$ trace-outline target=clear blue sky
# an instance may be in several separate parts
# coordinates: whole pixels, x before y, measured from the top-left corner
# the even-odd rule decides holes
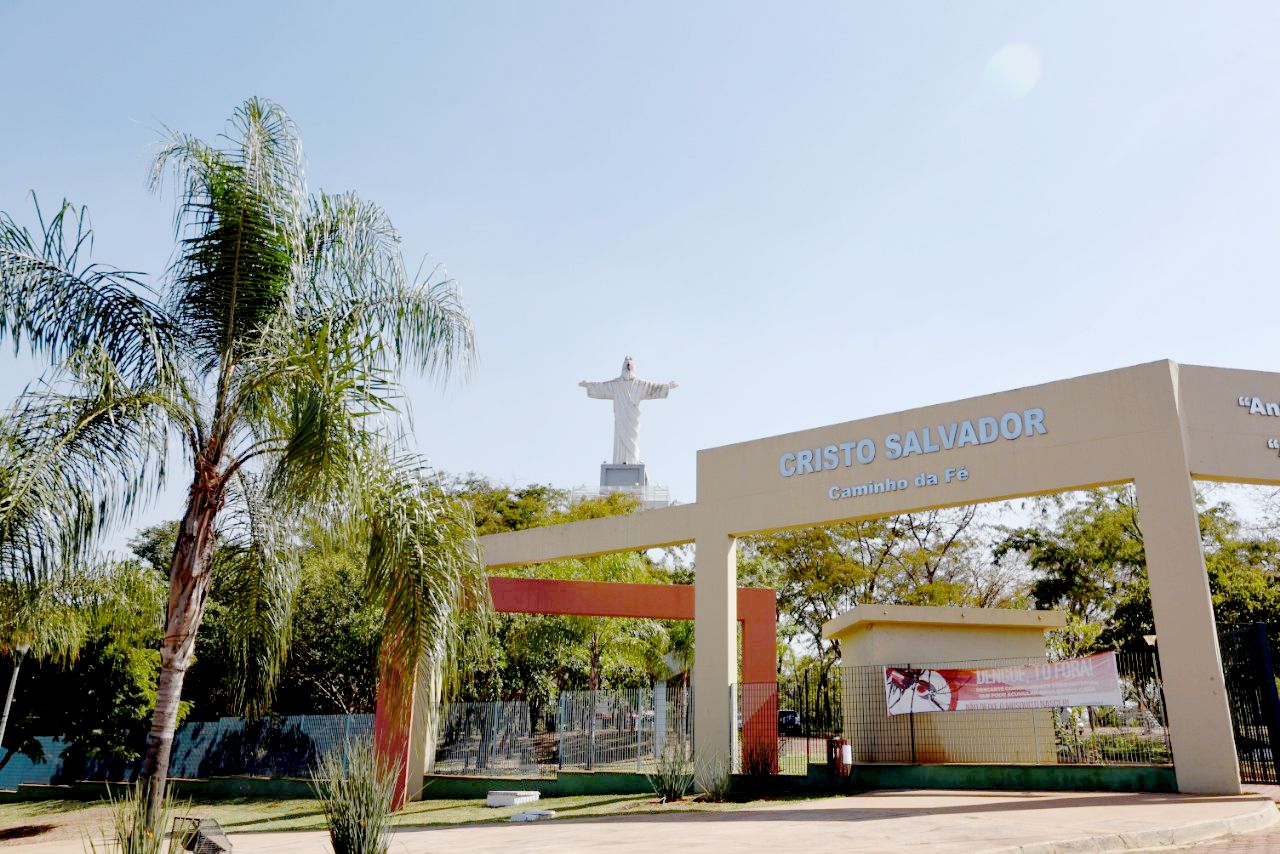
[[[694,498],[694,451],[705,447],[1166,357],[1196,363],[1277,370],[1275,323],[1280,306],[1280,6],[1273,2],[843,3],[203,3],[59,4],[0,0],[6,86],[0,129],[0,208],[25,215],[29,188],[50,204],[64,195],[89,206],[97,229],[97,259],[158,274],[170,254],[172,201],[145,192],[149,156],[161,124],[211,137],[243,98],[259,94],[282,102],[302,128],[313,187],[353,189],[385,206],[402,232],[411,266],[429,255],[458,279],[478,329],[481,361],[473,379],[444,390],[411,382],[418,443],[439,468],[513,482],[592,483],[611,446],[611,407],[586,398],[577,380],[612,378],[630,353],[644,378],[681,382],[668,400],[645,404],[641,448],[652,475],[685,502]],[[3,354],[0,393],[9,400],[35,367]],[[146,518],[175,517],[172,497]]]

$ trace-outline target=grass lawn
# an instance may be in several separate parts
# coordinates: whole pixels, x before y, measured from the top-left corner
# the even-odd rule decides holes
[[[394,824],[401,826],[423,826],[504,820],[515,813],[532,807],[555,810],[558,817],[635,814],[674,811],[722,811],[742,809],[760,802],[705,803],[687,798],[677,803],[659,804],[653,795],[586,795],[543,799],[533,805],[490,809],[479,799],[443,799],[412,802],[394,816]],[[13,801],[0,803],[0,848],[15,842],[63,838],[79,838],[95,834],[108,822],[108,808],[99,802],[59,800]],[[270,800],[264,799],[235,799],[191,804],[178,814],[215,818],[231,833],[324,829],[324,819],[319,803],[311,799]]]

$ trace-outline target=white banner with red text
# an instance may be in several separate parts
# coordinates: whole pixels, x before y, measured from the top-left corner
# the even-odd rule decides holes
[[[887,711],[889,715],[935,712],[1048,708],[1079,706],[1118,706],[1123,704],[1115,652],[1104,652],[1081,658],[1024,665],[977,668],[936,668],[884,667]]]

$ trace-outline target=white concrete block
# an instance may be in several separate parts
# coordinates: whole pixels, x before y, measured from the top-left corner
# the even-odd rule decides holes
[[[510,817],[509,821],[514,822],[533,822],[552,819],[557,814],[552,810],[531,810],[518,813]]]
[[[540,793],[536,791],[494,790],[487,793],[486,803],[488,807],[504,807],[517,805],[539,801]]]

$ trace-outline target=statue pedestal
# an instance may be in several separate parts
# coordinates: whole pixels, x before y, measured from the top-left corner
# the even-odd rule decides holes
[[[604,490],[638,489],[647,486],[647,478],[644,464],[616,464],[602,463],[600,473],[600,486]]]

